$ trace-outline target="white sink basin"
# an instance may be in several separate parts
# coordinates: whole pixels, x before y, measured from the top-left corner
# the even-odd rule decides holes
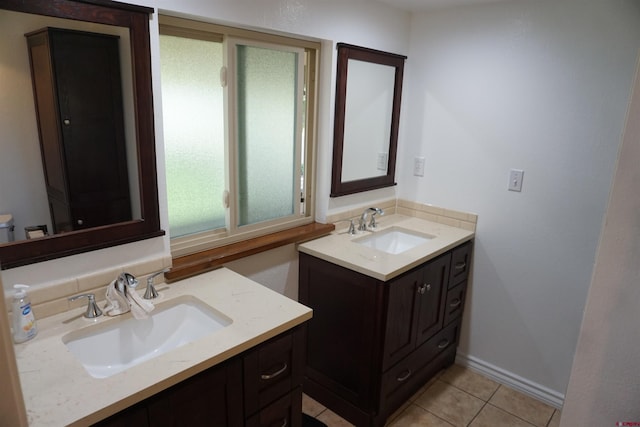
[[[83,365],[90,375],[96,378],[103,378],[111,376],[138,364],[208,335],[231,324],[232,320],[195,297],[183,296],[159,305],[151,312],[149,318],[138,320],[127,314],[104,323],[68,333],[61,339],[70,351]]]
[[[368,236],[353,240],[353,242],[378,250],[391,254],[399,254],[435,238],[435,236],[419,233],[396,227],[392,227],[383,231],[375,232]]]

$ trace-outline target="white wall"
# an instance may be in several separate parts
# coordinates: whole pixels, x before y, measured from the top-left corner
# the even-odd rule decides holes
[[[559,404],[567,385],[621,135],[634,68],[636,52],[640,44],[640,7],[637,2],[617,2],[592,0],[535,1],[531,0],[458,8],[413,16],[406,85],[407,107],[403,111],[403,129],[399,168],[399,197],[479,214],[472,286],[460,350],[472,362],[529,386]],[[525,169],[522,193],[506,191],[509,168]],[[426,156],[425,177],[412,177],[413,156]]]
[[[640,422],[640,382],[638,378],[638,355],[640,351],[640,311],[637,306],[640,299],[640,288],[637,281],[640,276],[640,215],[640,194],[638,190],[640,171],[638,164],[640,157],[640,62],[638,62],[634,93],[630,108],[614,181],[587,303],[562,415],[561,426],[602,426],[623,423]]]

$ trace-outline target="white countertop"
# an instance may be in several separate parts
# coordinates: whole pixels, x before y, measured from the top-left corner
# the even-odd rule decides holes
[[[298,246],[299,251],[333,263],[383,281],[389,280],[445,252],[474,237],[474,232],[418,218],[396,214],[377,218],[378,226],[375,231],[360,231],[355,235],[349,235],[346,228],[338,230],[327,236],[303,243]],[[398,254],[391,254],[352,242],[374,233],[379,233],[391,227],[395,227],[435,237],[413,248]]]
[[[218,310],[233,320],[232,324],[203,338],[180,347],[108,378],[97,379],[90,376],[62,342],[62,337],[68,332],[115,319],[104,315],[95,322],[82,317],[83,309],[76,309],[43,319],[38,319],[38,335],[32,340],[15,346],[18,369],[30,426],[86,425],[100,420],[206,369],[232,357],[311,318],[311,309],[225,268],[217,270],[167,285],[158,285],[161,296],[157,304],[179,296],[192,295]]]

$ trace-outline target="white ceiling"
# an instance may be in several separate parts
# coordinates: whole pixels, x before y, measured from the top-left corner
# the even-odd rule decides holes
[[[391,5],[398,8],[414,12],[421,12],[457,6],[466,5],[492,3],[502,1],[507,1],[505,0],[377,0],[377,1]]]

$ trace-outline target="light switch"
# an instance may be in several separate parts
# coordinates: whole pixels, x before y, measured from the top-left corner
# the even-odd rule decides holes
[[[522,184],[524,171],[516,169],[510,169],[508,190],[511,191],[522,192]]]
[[[414,160],[414,176],[424,176],[425,158],[423,157],[415,157]]]

